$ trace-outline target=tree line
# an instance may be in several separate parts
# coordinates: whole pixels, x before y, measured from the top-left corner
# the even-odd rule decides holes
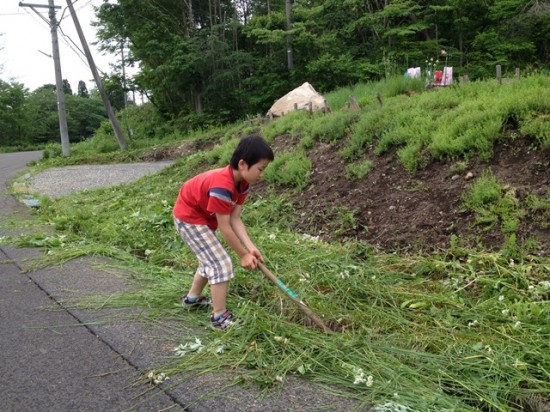
[[[549,68],[550,3],[542,0],[120,0],[102,4],[97,11],[100,42],[105,50],[115,51],[128,44],[128,63],[139,63],[140,70],[128,87],[146,94],[164,116],[179,121],[183,126],[236,120],[248,114],[265,113],[275,100],[307,80],[321,93],[359,82],[374,81],[390,75],[402,74],[409,67],[420,67],[424,70],[431,59],[441,68],[446,64],[452,66],[456,76],[466,74],[473,80],[494,76],[495,65],[501,65],[505,73],[518,67],[527,72]]]
[[[46,84],[30,92],[23,84],[16,82],[7,82],[0,79],[0,147],[18,149],[33,148],[51,142],[59,142],[59,120],[57,106],[56,88],[54,84]],[[88,91],[84,81],[79,81],[77,92],[73,93],[70,83],[65,79],[63,83],[69,137],[72,142],[76,142],[91,137],[102,122],[108,118],[102,101],[97,90]],[[120,79],[114,75],[104,79],[110,100],[116,109],[122,109],[124,105],[124,93],[120,85]]]

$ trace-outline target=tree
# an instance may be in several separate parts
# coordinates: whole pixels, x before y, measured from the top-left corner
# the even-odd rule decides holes
[[[108,119],[102,100],[98,98],[93,99],[88,97],[74,96],[67,96],[67,121],[69,130],[69,134],[73,140],[82,140],[93,136],[94,132],[98,129],[102,122]]]
[[[63,93],[66,95],[71,95],[73,94],[71,86],[67,79],[63,79],[62,85],[63,87]]]
[[[28,92],[21,83],[6,83],[0,79],[0,145],[5,146],[17,146],[25,143],[26,138],[25,125],[27,124],[25,115],[24,102]]]
[[[90,98],[89,93],[87,89],[86,83],[84,81],[80,80],[78,84],[78,87],[77,96],[84,98]]]

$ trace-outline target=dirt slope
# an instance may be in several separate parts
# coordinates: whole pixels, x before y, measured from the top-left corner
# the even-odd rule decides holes
[[[514,191],[519,204],[525,207],[525,197],[529,192],[541,197],[546,196],[550,188],[550,151],[535,150],[526,139],[508,139],[495,142],[493,159],[486,161],[471,159],[466,169],[459,172],[453,172],[454,162],[432,162],[425,168],[413,174],[409,173],[400,165],[394,151],[378,157],[369,149],[368,156],[375,164],[373,170],[361,181],[350,182],[344,175],[345,167],[338,155],[338,148],[327,144],[317,146],[308,153],[313,165],[310,186],[294,198],[300,216],[297,230],[327,238],[353,237],[366,240],[374,246],[389,250],[407,250],[411,249],[429,251],[448,248],[452,234],[460,237],[461,242],[471,245],[481,243],[486,247],[498,249],[503,243],[504,239],[499,227],[488,230],[474,226],[474,214],[461,211],[461,197],[467,186],[487,169],[491,170],[501,184]],[[550,250],[550,229],[542,228],[543,216],[532,216],[528,214],[517,233],[518,244],[534,237],[540,245],[538,254],[547,254]],[[298,140],[289,136],[282,136],[275,140],[274,150],[287,150]]]

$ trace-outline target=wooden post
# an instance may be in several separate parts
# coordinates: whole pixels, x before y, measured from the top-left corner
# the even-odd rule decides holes
[[[499,84],[502,84],[502,76],[501,65],[497,65],[496,68],[496,77]]]
[[[360,108],[360,107],[355,97],[351,95],[350,94],[349,98],[351,102],[351,108],[355,110],[359,110]]]
[[[327,114],[331,111],[331,110],[326,99],[323,100],[324,108],[324,113]]]
[[[308,104],[308,110],[311,116],[313,113],[313,109],[311,100]]]
[[[378,90],[378,92],[376,92],[376,97],[381,107],[382,105],[383,107],[383,103],[382,99],[381,94]]]
[[[296,103],[294,103],[294,110],[297,111],[298,109],[298,104]]]

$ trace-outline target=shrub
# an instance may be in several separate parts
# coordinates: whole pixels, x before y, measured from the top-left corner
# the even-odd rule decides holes
[[[360,180],[364,178],[373,168],[374,164],[371,160],[368,159],[352,164],[347,165],[345,175],[348,180]]]
[[[304,188],[308,183],[312,165],[310,159],[301,151],[296,152],[286,152],[278,155],[272,163],[267,168],[264,176],[265,180],[271,183],[285,184],[293,186],[299,189]]]
[[[550,115],[542,115],[538,117],[532,116],[522,122],[520,129],[521,133],[532,136],[534,138],[535,138],[544,149],[550,149]]]
[[[325,115],[317,115],[311,125],[311,133],[313,137],[322,141],[327,141],[330,143],[334,143],[344,137],[349,130],[349,128],[360,118],[360,111],[354,110],[347,110]]]

